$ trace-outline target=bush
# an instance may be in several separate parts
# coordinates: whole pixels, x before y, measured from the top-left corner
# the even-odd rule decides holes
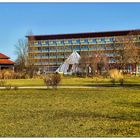
[[[4,80],[0,80],[0,87],[5,87],[6,85],[6,81]]]
[[[112,84],[115,85],[115,79],[112,78],[111,81]]]
[[[124,79],[120,79],[119,82],[122,87],[124,84]]]
[[[109,71],[109,75],[111,79],[112,84],[114,85],[117,80],[120,84],[121,85],[125,84],[124,83],[124,77],[121,71],[120,71],[116,69],[113,69]]]
[[[52,77],[52,85],[54,88],[58,86],[61,80],[61,78],[60,74],[56,73],[57,74],[53,74]]]
[[[53,88],[57,88],[57,87],[59,84],[61,80],[61,75],[57,73],[53,74],[49,74],[46,78],[45,76],[44,81],[45,85],[49,88],[51,86]]]
[[[50,75],[44,78],[44,83],[47,87],[48,89],[52,84],[52,80]]]
[[[15,90],[18,90],[18,86],[13,86],[14,91]]]
[[[5,89],[10,90],[12,89],[12,86],[11,85],[7,85],[6,84]]]
[[[107,71],[103,72],[102,73],[103,78],[107,78],[109,75]]]
[[[1,70],[0,73],[0,79],[26,79],[31,77],[25,72],[13,72],[13,70]]]

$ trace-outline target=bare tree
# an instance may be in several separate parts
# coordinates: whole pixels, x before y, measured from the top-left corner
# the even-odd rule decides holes
[[[136,73],[136,65],[140,62],[139,53],[138,47],[136,42],[135,38],[137,34],[138,33],[133,32],[131,33],[126,37],[126,40],[124,52],[124,57],[127,64],[134,64],[135,66],[135,75]],[[134,33],[136,34],[134,36]]]
[[[92,69],[94,75],[97,74],[102,75],[103,73],[103,71],[107,71],[108,69],[108,59],[106,55],[104,50],[99,50],[93,53],[90,61]]]
[[[35,39],[33,34],[32,31],[30,31],[27,36],[28,36],[28,42],[29,40],[28,44],[28,48],[27,53],[28,53],[27,62],[27,68],[26,66],[27,72],[28,74],[31,79],[34,75],[34,74],[37,70],[37,68],[34,61],[34,55],[32,58],[29,54],[30,50],[31,52],[32,44],[34,44],[34,41]]]
[[[86,76],[89,75],[94,75],[98,74],[102,75],[103,71],[109,70],[108,69],[108,60],[106,56],[104,51],[100,50],[101,51],[95,52],[97,53],[93,52],[91,57],[83,56],[81,58],[79,62],[79,66],[86,75]]]
[[[79,61],[79,66],[82,76],[87,76],[88,74],[88,68],[89,60],[87,56],[81,56],[81,57]]]
[[[131,32],[127,35],[123,37],[117,39],[117,40],[115,41],[120,42],[120,46],[119,50],[118,48],[116,52],[118,53],[119,57],[118,56],[118,61],[122,70],[124,70],[128,64],[134,64],[136,66],[140,61],[139,55],[139,51],[137,41],[136,43],[138,33],[134,31],[132,32]],[[136,67],[135,69],[135,74],[136,72]]]
[[[15,52],[17,56],[16,63],[16,70],[21,71],[22,71],[26,68],[27,62],[27,58],[28,54],[27,53],[28,49],[27,40],[25,39],[19,39],[16,45],[15,46]]]
[[[34,60],[29,56],[30,46],[31,44],[29,43],[34,41],[34,37],[31,32],[30,34],[29,32],[29,36],[28,34],[30,42],[27,41],[27,39],[19,39],[16,45],[15,46],[15,52],[17,55],[16,66],[16,70],[18,71],[27,73],[30,78],[32,78],[36,69],[35,65],[34,64]]]

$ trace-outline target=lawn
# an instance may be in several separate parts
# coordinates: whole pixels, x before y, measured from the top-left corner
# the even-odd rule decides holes
[[[72,89],[44,90],[0,90],[0,137],[39,137],[43,136],[48,137],[140,137],[140,89],[120,88],[98,88],[94,89]]]
[[[112,85],[111,80],[110,78],[96,78],[98,77],[90,78],[81,78],[75,77],[65,76],[67,77],[62,77],[62,80],[60,84],[62,86],[99,86],[101,85],[108,86]],[[44,86],[44,83],[42,79],[9,79],[11,80],[6,80],[6,84],[8,85],[17,86]],[[125,78],[125,85],[131,86],[134,85],[140,86],[140,77],[134,77],[128,78],[129,77]],[[120,84],[118,83],[117,83],[115,84]]]

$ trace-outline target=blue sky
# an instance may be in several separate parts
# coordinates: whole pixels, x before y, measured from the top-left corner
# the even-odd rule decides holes
[[[139,29],[140,29],[140,3],[0,3],[0,52],[4,53],[9,56],[14,60],[16,59],[15,50],[15,45],[18,39],[23,39],[27,33],[31,31],[35,34],[53,34],[66,33],[89,32],[103,31],[114,30]]]

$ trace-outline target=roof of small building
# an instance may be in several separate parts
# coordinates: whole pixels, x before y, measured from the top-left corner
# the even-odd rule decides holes
[[[10,60],[9,59],[11,58],[2,53],[0,53],[0,64],[14,64],[16,63]]]
[[[1,53],[0,54],[0,59],[8,59],[11,58]]]
[[[0,64],[14,64],[16,63],[8,59],[0,59]]]

